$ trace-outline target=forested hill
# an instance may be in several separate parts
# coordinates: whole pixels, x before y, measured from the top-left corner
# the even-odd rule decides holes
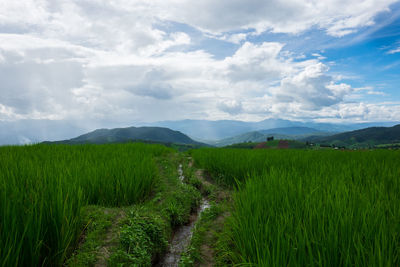
[[[317,136],[305,138],[304,140],[319,143],[324,143],[340,145],[352,145],[361,144],[370,145],[389,144],[393,144],[400,143],[400,124],[392,127],[373,127],[337,134],[330,136],[323,137]]]
[[[99,129],[68,140],[57,141],[52,143],[75,144],[93,143],[95,144],[116,143],[120,143],[132,141],[143,141],[147,142],[168,143],[183,144],[198,145],[202,145],[202,143],[196,142],[186,135],[178,131],[175,131],[167,128],[159,127],[129,127],[127,128],[103,129]]]

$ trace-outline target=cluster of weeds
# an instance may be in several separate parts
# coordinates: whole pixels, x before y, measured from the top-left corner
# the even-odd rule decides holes
[[[132,209],[127,219],[123,224],[120,230],[120,246],[110,255],[109,264],[112,266],[130,265],[141,266],[150,266],[158,259],[159,259],[166,250],[168,243],[167,241],[170,235],[172,229],[188,222],[190,214],[197,206],[200,199],[200,194],[196,189],[189,185],[183,184],[178,184],[175,190],[164,195],[163,201],[158,193],[155,197],[159,200],[158,204],[152,201],[142,206],[138,207]]]
[[[195,210],[197,207],[201,198],[201,194],[195,188],[190,185],[186,184],[179,184],[177,190],[171,193],[168,197],[165,204],[166,204],[163,213],[169,222],[172,228],[182,225],[188,222],[191,212]]]
[[[138,266],[151,266],[154,258],[157,257],[164,252],[167,246],[167,239],[165,231],[165,221],[157,214],[153,211],[148,210],[142,207],[134,207],[129,213],[128,217],[120,230],[120,247],[111,256],[109,260],[112,265],[126,265],[134,264]]]
[[[199,190],[202,190],[204,186],[203,185],[202,181],[198,178],[194,176],[188,176],[190,177],[185,177],[185,183],[192,185],[194,187]]]
[[[190,167],[186,166],[185,165],[183,169],[184,177],[184,183],[188,184],[192,186],[198,190],[203,196],[208,196],[213,192],[217,190],[217,186],[213,185],[213,184],[202,181],[197,175],[195,171],[197,169]]]

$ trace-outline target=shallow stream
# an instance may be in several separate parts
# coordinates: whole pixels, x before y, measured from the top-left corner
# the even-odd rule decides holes
[[[176,267],[179,265],[179,261],[182,253],[186,250],[190,243],[191,238],[193,233],[193,229],[196,223],[200,217],[202,212],[206,209],[210,207],[210,205],[207,199],[203,198],[200,205],[195,214],[192,214],[191,218],[189,223],[180,227],[175,231],[172,239],[169,245],[168,251],[162,260],[154,266],[172,267]],[[184,177],[182,168],[182,164],[180,164],[178,170],[179,178],[183,183]]]

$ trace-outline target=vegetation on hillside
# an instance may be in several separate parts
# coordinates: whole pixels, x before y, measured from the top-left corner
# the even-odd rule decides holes
[[[52,142],[46,142],[48,143],[71,144],[96,144],[119,143],[123,143],[135,141],[173,144],[181,144],[199,146],[204,146],[206,145],[193,140],[186,135],[178,131],[174,131],[170,129],[161,127],[129,127],[127,128],[103,129],[98,129],[89,133],[67,140]]]
[[[284,140],[274,140],[263,142],[250,142],[238,143],[227,146],[224,148],[232,148],[251,149],[299,149],[314,148],[314,147],[307,143],[294,140],[288,140],[282,139]]]
[[[312,137],[308,137],[302,140],[321,144],[337,146],[352,148],[373,148],[379,145],[385,144],[390,147],[393,144],[400,143],[400,125],[396,125],[392,127],[372,127],[354,131],[346,132],[326,137],[316,136]]]
[[[319,131],[315,129],[306,127],[288,127],[284,128],[276,128],[265,130],[260,130],[256,131],[248,132],[242,134],[212,142],[207,142],[210,144],[218,147],[222,147],[240,143],[245,143],[249,142],[256,143],[264,142],[270,137],[274,137],[274,139],[285,140],[298,140],[303,139],[309,136],[315,135],[322,136],[331,135],[330,133],[326,132]]]

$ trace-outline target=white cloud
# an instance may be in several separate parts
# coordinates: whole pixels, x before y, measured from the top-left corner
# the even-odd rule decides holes
[[[19,30],[24,30],[35,25],[44,25],[49,18],[49,13],[46,9],[47,1],[43,0],[34,1],[30,0],[22,1],[4,1],[4,0],[0,2],[0,25],[9,25],[18,29]]]
[[[387,52],[389,54],[391,54],[400,53],[400,47],[398,48],[392,49]]]
[[[216,1],[206,0],[193,2],[188,0],[160,1],[159,2],[167,12],[161,12],[162,16],[171,20],[178,20],[191,25],[205,31],[216,34],[233,31],[240,29],[251,29],[258,33],[269,31],[280,33],[289,33],[296,34],[311,28],[316,27],[323,29],[330,35],[339,37],[356,31],[359,27],[370,26],[374,24],[374,17],[379,13],[388,11],[391,4],[396,2],[396,0],[376,0],[366,1],[360,0],[350,1],[337,0],[313,1],[291,0],[286,1],[278,0],[265,1],[253,0],[248,1],[234,0],[224,0]]]
[[[82,63],[71,60],[66,60],[62,59],[55,61],[47,61],[37,62],[34,57],[29,56],[31,52],[27,51],[22,55],[12,52],[7,52],[4,54],[7,64],[0,65],[0,78],[1,82],[0,93],[0,103],[7,106],[12,107],[15,112],[21,115],[29,116],[33,114],[37,117],[37,113],[59,114],[60,103],[68,102],[70,95],[69,89],[82,86],[84,76]]]
[[[56,1],[40,0],[10,1],[4,0],[0,3],[0,25],[6,25],[16,32],[32,32],[49,37],[70,41],[77,44],[108,48],[112,47],[120,51],[135,51],[152,44],[162,42],[165,36],[165,32],[152,26],[165,20],[187,24],[231,42],[238,43],[245,40],[248,35],[259,34],[266,31],[281,33],[297,34],[314,27],[323,29],[331,36],[342,36],[356,31],[361,27],[374,25],[374,18],[378,13],[390,11],[390,6],[398,0],[373,0],[369,1],[359,0],[350,1],[336,0],[314,1],[292,0],[285,1],[281,0],[262,1],[256,0],[243,1],[239,0],[201,1],[179,0],[157,0],[153,1],[141,0],[117,0],[113,1],[97,0],[93,1],[85,0],[62,0]],[[251,30],[247,33],[237,32],[241,30]]]
[[[17,33],[29,33],[32,37],[33,45],[38,45],[42,42],[54,41],[55,45],[65,42],[73,45],[102,50],[113,51],[120,53],[149,54],[161,52],[173,46],[188,44],[191,40],[185,33],[167,33],[152,26],[160,20],[154,13],[152,5],[145,1],[131,1],[127,2],[121,1],[110,2],[106,1],[75,1],[63,0],[57,1],[35,0],[27,0],[25,1],[3,1],[0,10],[0,25],[7,26],[8,30]],[[39,37],[42,41],[34,40],[33,36]]]
[[[246,40],[248,35],[249,34],[243,33],[239,33],[237,34],[225,34],[221,36],[209,34],[207,36],[211,37],[212,38],[217,38],[217,39],[229,42],[236,44],[240,44],[241,42]]]
[[[320,109],[321,107],[328,106],[341,102],[346,94],[349,94],[352,90],[350,86],[344,83],[336,84],[331,76],[326,74],[328,67],[320,62],[310,62],[310,63],[294,75],[288,76],[282,79],[279,87],[273,88],[272,95],[275,100],[280,103],[296,103],[301,107],[305,109]]]
[[[314,59],[308,60],[304,56],[283,50],[286,44],[275,42],[254,43],[246,41],[248,37],[267,31],[296,34],[314,27],[321,28],[331,35],[339,36],[367,25],[371,25],[376,14],[387,10],[393,1],[386,0],[356,1],[349,3],[337,0],[319,1],[241,1],[235,0],[209,1],[194,1],[182,0],[158,1],[136,0],[132,1],[72,0],[48,1],[42,0],[4,1],[0,2],[0,38],[0,120],[41,119],[55,119],[130,123],[132,121],[150,121],[192,118],[222,119],[231,118],[254,120],[272,116],[287,118],[295,118],[324,116],[332,119],[353,116],[371,118],[375,116],[400,117],[395,105],[387,108],[370,105],[363,109],[358,106],[344,103],[356,91],[360,95],[381,93],[373,90],[362,90],[358,91],[331,74],[327,66],[320,61],[326,58],[316,53]],[[238,48],[231,56],[221,59],[205,50],[191,47],[197,40],[179,28],[168,29],[168,21],[187,24],[203,31],[203,35],[209,35],[237,44]],[[380,110],[386,115],[377,115]]]
[[[299,59],[293,60],[293,55],[282,53],[283,44],[265,42],[258,45],[246,42],[230,57],[218,60],[204,51],[184,52],[170,52],[151,57],[134,55],[127,56],[109,52],[88,52],[82,61],[74,52],[74,48],[66,46],[50,56],[39,49],[22,50],[22,55],[12,51],[6,54],[7,65],[1,65],[2,81],[0,103],[6,107],[1,110],[2,116],[27,119],[42,118],[77,119],[85,116],[85,120],[110,120],[114,118],[121,121],[179,119],[191,117],[215,119],[229,118],[248,119],[260,119],[266,116],[290,117],[307,116],[313,112],[336,106],[354,92],[352,88],[329,74],[328,67],[316,59],[299,61]],[[39,61],[40,55],[47,60]],[[71,53],[70,60],[64,57]]]
[[[381,91],[377,91],[371,86],[366,86],[364,87],[354,88],[353,91],[357,93],[363,92],[364,93],[368,95],[375,95],[386,96],[387,94]],[[358,98],[361,98],[362,96],[362,94],[357,94],[355,95],[359,97]],[[358,97],[354,97],[356,98]]]
[[[322,55],[317,53],[313,53],[312,56],[316,57],[317,59],[322,60],[323,60],[327,58],[323,56]]]
[[[372,95],[377,95],[386,96],[387,94],[381,91],[368,91],[367,94]]]
[[[226,101],[220,101],[218,104],[218,108],[222,111],[228,113],[232,115],[236,115],[242,112],[243,110],[242,103],[236,100],[230,100]]]
[[[399,119],[400,111],[400,107],[399,103],[392,105],[384,102],[378,103],[340,103],[336,109],[331,109],[327,108],[324,110],[322,110],[322,114],[327,118],[331,118],[335,116],[345,121],[357,120],[364,121],[395,121]]]
[[[227,74],[231,81],[238,82],[245,80],[249,80],[271,82],[278,80],[287,73],[291,71],[291,67],[286,60],[280,58],[280,54],[283,44],[277,43],[265,42],[259,45],[251,44],[253,43],[246,42],[237,50],[233,56],[225,59],[223,63],[224,63],[227,69]]]

